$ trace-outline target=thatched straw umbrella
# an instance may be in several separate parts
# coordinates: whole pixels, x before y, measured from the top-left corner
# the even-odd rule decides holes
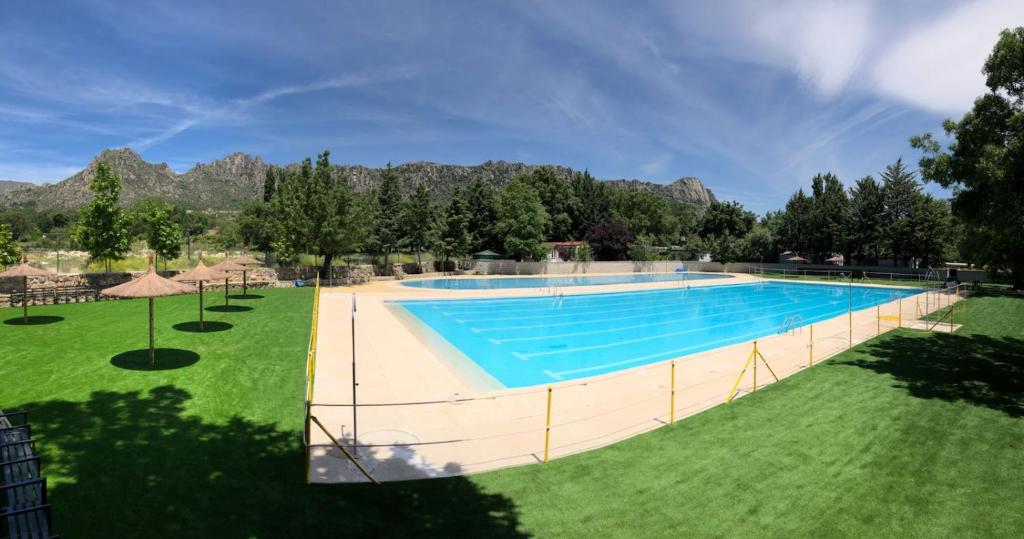
[[[152,253],[149,257],[148,270],[141,276],[126,283],[102,290],[101,294],[105,296],[124,298],[148,298],[149,314],[149,353],[150,365],[155,365],[154,328],[154,298],[159,297],[184,294],[194,292],[194,287],[162,277],[155,272]]]
[[[247,249],[243,249],[242,256],[232,259],[234,263],[245,267],[242,272],[243,278],[243,296],[247,296],[247,271],[249,270],[248,266],[258,266],[263,264],[260,261],[247,255]]]
[[[236,263],[230,259],[226,258],[224,260],[210,268],[213,270],[223,272],[225,273],[224,282],[225,280],[225,306],[229,306],[229,275],[225,272],[240,271],[245,272],[247,269],[243,266]]]
[[[203,261],[201,252],[197,254],[198,262],[194,268],[190,270],[172,277],[173,281],[197,283],[199,292],[199,327],[201,331],[204,329],[204,303],[203,299],[204,289],[204,282],[208,281],[224,279],[230,277],[226,273],[214,270],[206,266]]]
[[[45,276],[50,274],[51,272],[28,265],[27,256],[23,254],[22,263],[1,273],[0,278],[12,278],[21,277],[23,286],[23,323],[28,324],[27,281],[28,277],[37,276]]]

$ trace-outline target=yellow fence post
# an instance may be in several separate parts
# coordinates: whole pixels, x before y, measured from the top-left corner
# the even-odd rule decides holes
[[[670,424],[674,424],[675,408],[675,362],[673,359],[671,362],[671,370],[670,393]]]
[[[726,404],[731,403],[737,391],[739,385],[745,372],[749,366],[751,361],[755,356],[754,352],[751,352],[748,357],[741,372],[737,378],[727,397]]]
[[[880,336],[880,323],[881,319],[880,310],[880,305],[876,307],[876,336]]]
[[[899,298],[898,299],[898,327],[902,329],[902,297],[901,297]]]
[[[546,423],[545,433],[544,454],[544,463],[547,463],[549,459],[549,445],[550,437],[551,419],[552,397],[552,389],[549,385],[547,389],[547,400]]]
[[[311,442],[310,430],[311,430],[310,418],[311,414],[309,401],[306,401],[305,406],[304,431],[303,435],[305,444],[305,480],[307,484],[311,483],[310,468],[311,470],[311,450],[310,446]]]
[[[813,344],[814,340],[813,335],[813,330],[814,326],[812,323],[810,326],[809,350],[808,368],[813,365]]]
[[[757,343],[756,339],[753,343],[753,351],[752,353],[754,357],[753,370],[753,392],[757,392],[757,357],[758,353],[757,348]]]

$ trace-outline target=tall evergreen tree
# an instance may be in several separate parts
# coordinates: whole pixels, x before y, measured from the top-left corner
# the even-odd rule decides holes
[[[543,245],[546,230],[550,227],[548,214],[538,194],[530,184],[528,179],[517,175],[503,189],[499,195],[497,212],[498,220],[496,228],[499,237],[503,238],[505,252],[517,260],[540,260],[546,251]]]
[[[792,195],[785,207],[779,231],[780,244],[783,249],[799,254],[811,255],[813,231],[813,200],[803,192],[802,188]]]
[[[611,196],[608,185],[595,179],[586,169],[583,173],[576,172],[569,183],[576,203],[570,209],[570,216],[572,224],[572,237],[578,239],[583,237],[592,227],[609,219],[611,215]]]
[[[434,209],[427,190],[425,184],[421,183],[416,188],[412,195],[405,200],[402,211],[402,235],[407,245],[415,254],[418,268],[422,266],[421,252],[429,247],[430,237],[430,228],[434,221]]]
[[[912,213],[912,239],[909,245],[909,254],[918,260],[921,267],[932,267],[944,263],[951,234],[952,221],[949,203],[942,200],[936,200],[930,194],[917,197]]]
[[[556,174],[552,167],[545,166],[534,170],[532,174],[526,177],[527,183],[534,189],[546,211],[548,218],[545,233],[546,237],[558,241],[569,239],[573,236],[572,218],[570,214],[576,211],[577,201],[569,184]]]
[[[814,230],[812,248],[815,257],[819,262],[835,253],[845,252],[847,245],[846,233],[848,226],[849,201],[844,188],[838,177],[831,173],[816,175],[812,180],[812,226]]]
[[[99,162],[94,176],[90,183],[90,189],[94,194],[93,200],[80,210],[80,219],[74,231],[75,241],[87,251],[92,259],[104,262],[106,271],[110,272],[110,265],[112,261],[123,259],[130,249],[130,219],[118,205],[121,186],[118,177],[107,162]]]
[[[447,207],[436,223],[434,234],[434,253],[442,260],[441,271],[448,271],[448,260],[468,256],[472,243],[472,236],[469,231],[470,212],[463,191],[457,188],[448,203]]]
[[[383,264],[385,272],[390,274],[389,256],[394,251],[398,249],[399,241],[402,237],[402,192],[399,176],[389,163],[382,173],[380,185],[377,191],[377,200],[376,239],[379,251],[383,256]]]
[[[882,217],[884,229],[883,239],[891,254],[895,265],[906,261],[913,247],[914,233],[913,213],[921,193],[921,187],[915,178],[915,174],[907,169],[899,158],[895,163],[888,165],[881,175],[884,206]]]
[[[473,245],[472,250],[476,252],[487,250],[499,251],[503,250],[502,244],[495,231],[495,225],[497,221],[496,207],[497,203],[497,193],[491,185],[477,179],[471,184],[468,195],[468,204],[470,212],[469,229],[473,237]]]
[[[884,210],[884,200],[881,188],[871,175],[859,180],[850,191],[850,206],[848,248],[849,253],[863,264],[869,256],[873,264],[877,264],[882,241],[883,230],[881,218]]]

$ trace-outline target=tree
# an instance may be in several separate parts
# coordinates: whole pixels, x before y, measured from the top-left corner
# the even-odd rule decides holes
[[[400,180],[397,173],[392,169],[390,163],[382,173],[380,185],[377,192],[377,207],[376,232],[375,236],[378,250],[383,256],[383,265],[385,273],[390,274],[389,256],[393,251],[397,250],[399,241],[402,237],[402,197]]]
[[[816,175],[812,180],[812,216],[811,221],[814,232],[812,246],[812,251],[819,262],[836,253],[845,252],[848,243],[846,235],[848,224],[849,202],[846,192],[838,177],[831,173]]]
[[[913,223],[909,254],[918,260],[921,266],[930,267],[941,264],[945,259],[951,235],[951,217],[950,206],[947,201],[937,200],[930,195],[922,195],[916,200],[913,210]]]
[[[806,195],[801,188],[797,193],[793,194],[786,204],[779,231],[779,235],[781,247],[792,252],[810,254],[814,231],[812,219],[813,213],[813,203],[811,198]]]
[[[543,245],[545,233],[550,227],[548,214],[537,192],[523,176],[516,176],[503,189],[498,198],[496,232],[503,239],[505,252],[517,260],[536,260],[542,258],[546,251]]]
[[[888,165],[882,175],[882,192],[884,205],[882,220],[884,229],[883,240],[890,252],[895,264],[899,264],[902,260],[906,260],[913,247],[914,234],[913,211],[921,194],[919,183],[915,180],[915,174],[907,169],[899,158],[895,163]]]
[[[272,248],[282,261],[295,261],[302,253],[311,251],[322,257],[321,278],[328,278],[335,255],[355,250],[358,236],[357,215],[353,208],[353,197],[346,178],[334,176],[329,160],[330,152],[325,149],[317,158],[315,170],[309,158],[305,159],[299,169],[283,181],[278,176],[278,187],[271,204],[276,228]]]
[[[80,210],[80,219],[75,228],[74,237],[78,245],[88,252],[93,260],[102,260],[108,273],[112,261],[123,259],[130,249],[130,237],[129,232],[130,220],[118,203],[121,186],[119,179],[107,162],[98,162],[94,178],[90,181],[90,189],[94,194],[93,200]]]
[[[447,207],[436,223],[434,235],[434,250],[437,256],[442,259],[441,271],[447,271],[448,260],[468,256],[472,243],[472,236],[469,232],[469,221],[470,215],[469,208],[462,190],[457,188],[450,199]]]
[[[883,232],[882,222],[880,218],[884,211],[884,200],[881,187],[872,176],[866,176],[858,181],[850,191],[849,230],[847,238],[848,243],[846,251],[862,263],[869,255],[874,264],[878,263],[880,249],[882,244]]]
[[[654,238],[648,235],[640,235],[635,238],[633,242],[629,244],[629,259],[636,262],[659,260],[660,256],[655,247]]]
[[[572,260],[578,262],[590,262],[594,260],[594,254],[589,242],[583,241],[574,251],[572,255]]]
[[[944,150],[931,134],[913,137],[910,145],[925,152],[919,164],[924,178],[954,190],[952,210],[983,244],[975,252],[976,259],[994,270],[1009,269],[1014,290],[1024,290],[1024,167],[1024,26],[1002,31],[998,41],[983,67],[988,92],[974,101],[973,108],[958,121],[948,120],[944,123],[944,131],[955,140]]]
[[[20,258],[21,253],[11,233],[7,224],[0,223],[0,266],[6,267],[18,262]]]
[[[611,215],[622,222],[638,237],[642,235],[652,236],[653,240],[664,245],[670,245],[676,243],[679,238],[679,230],[678,223],[667,199],[661,196],[648,192],[625,189],[620,189],[613,192],[611,198]]]
[[[181,253],[182,230],[180,226],[176,223],[168,205],[165,203],[149,200],[142,219],[146,226],[146,241],[148,246],[164,263],[165,271],[167,260],[179,257]]]
[[[273,240],[273,230],[271,206],[261,200],[250,200],[243,204],[236,220],[239,234],[243,243],[248,246],[264,252],[270,251]]]
[[[417,266],[422,267],[421,251],[429,247],[430,239],[430,227],[434,220],[434,209],[427,190],[425,184],[421,183],[416,188],[412,195],[405,200],[402,211],[402,235],[408,247],[415,253]]]
[[[558,241],[566,240],[572,237],[573,230],[571,214],[576,212],[575,208],[578,204],[570,185],[556,174],[555,170],[549,166],[544,166],[536,169],[529,175],[524,178],[527,182],[536,192],[548,216],[547,224],[545,230],[545,237]]]
[[[582,173],[575,173],[570,181],[570,186],[576,204],[569,208],[572,225],[572,237],[581,238],[594,226],[607,220],[611,213],[611,197],[608,185],[593,178],[587,170]]]
[[[609,261],[626,260],[629,246],[634,240],[634,235],[626,225],[615,219],[609,219],[590,228],[585,235],[585,240],[591,247],[597,260]]]
[[[495,232],[495,225],[497,221],[496,207],[497,203],[497,194],[493,186],[477,179],[471,184],[468,195],[468,205],[470,213],[469,230],[473,237],[473,243],[472,250],[477,251],[490,250],[499,251],[503,250],[502,242]]]

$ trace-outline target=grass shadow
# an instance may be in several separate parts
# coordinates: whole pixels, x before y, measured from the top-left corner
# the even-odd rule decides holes
[[[1024,340],[1012,337],[995,337],[978,334],[936,334],[899,334],[868,345],[868,350],[876,358],[851,360],[842,362],[892,376],[914,396],[926,399],[940,399],[950,401],[962,401],[1000,411],[1012,417],[1024,417]]]
[[[7,319],[3,322],[5,325],[20,326],[27,325],[31,326],[36,325],[44,325],[56,323],[64,321],[66,318],[59,316],[29,316],[26,321],[23,317],[19,316],[19,317]]]
[[[261,299],[265,296],[258,294],[247,293],[249,294],[239,294],[229,295],[230,299],[245,300]]]
[[[42,442],[36,447],[50,470],[58,470],[63,480],[52,483],[48,490],[57,532],[70,537],[437,537],[470,536],[495,538],[522,537],[516,505],[503,494],[485,492],[466,477],[388,483],[378,486],[368,484],[306,485],[301,430],[282,430],[276,422],[263,423],[236,416],[209,421],[189,411],[191,395],[179,387],[163,385],[148,391],[97,391],[82,401],[51,400],[18,405],[28,411]],[[369,451],[361,457],[368,466],[412,466],[400,458],[379,459]],[[96,515],[114,510],[118,518],[98,519]],[[296,411],[301,417],[301,402],[296,403]]]
[[[208,333],[224,331],[232,329],[234,326],[230,323],[218,321],[205,321],[201,327],[198,321],[177,323],[173,327],[176,331],[199,333]]]
[[[155,364],[150,364],[148,349],[142,349],[125,352],[113,356],[109,361],[113,366],[127,370],[150,371],[172,370],[188,367],[198,362],[200,357],[197,353],[181,349],[155,348]]]
[[[206,307],[206,310],[211,312],[226,313],[230,313],[245,312],[253,310],[253,308],[249,306],[233,305],[217,305],[215,306]]]

